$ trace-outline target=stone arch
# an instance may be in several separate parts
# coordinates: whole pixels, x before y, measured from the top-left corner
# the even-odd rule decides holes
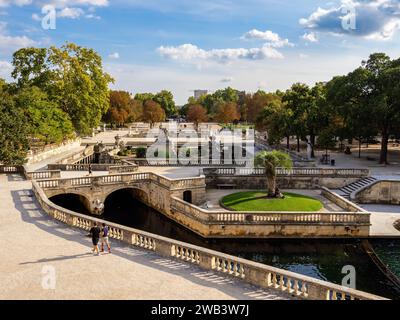
[[[183,200],[189,203],[193,203],[193,195],[191,190],[187,190],[183,192]]]
[[[53,194],[47,198],[50,200],[50,201],[67,209],[71,209],[72,208],[68,205],[77,206],[78,202],[82,203],[84,210],[85,208],[87,212],[81,212],[84,213],[92,213],[92,210],[91,201],[90,197],[84,194],[77,192],[75,192],[71,190],[72,191],[65,192],[61,192]],[[65,199],[62,198],[64,197]]]
[[[125,190],[130,191],[133,197],[142,202],[146,204],[150,203],[149,202],[149,196],[147,192],[139,187],[133,186],[118,186],[120,187],[113,188],[107,191],[104,195],[104,201],[102,202],[106,203],[107,199],[113,194],[119,191]]]

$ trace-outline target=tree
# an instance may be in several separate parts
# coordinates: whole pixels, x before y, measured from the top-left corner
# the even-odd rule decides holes
[[[149,122],[153,127],[154,123],[161,122],[165,121],[166,117],[165,111],[162,108],[159,104],[151,100],[149,100],[144,103],[143,110],[143,120]]]
[[[244,104],[242,110],[242,118],[250,122],[255,123],[259,117],[265,107],[272,103],[277,103],[281,102],[281,98],[273,93],[268,93],[268,94],[263,91],[259,90],[255,94],[251,95],[251,94],[246,95]]]
[[[328,127],[319,134],[317,142],[317,145],[321,148],[326,150],[326,159],[328,156],[328,149],[331,149],[335,147],[336,145],[334,130],[335,129],[331,128]]]
[[[90,134],[93,128],[98,126],[104,113],[109,109],[109,91],[108,86],[113,80],[108,74],[103,71],[101,58],[94,50],[78,46],[72,43],[67,43],[60,48],[52,47],[48,49],[27,48],[21,49],[14,54],[13,59],[14,68],[12,75],[17,81],[18,88],[34,85],[46,93],[50,101],[56,103],[64,112],[68,114],[77,132],[83,134]]]
[[[103,118],[106,122],[113,123],[119,125],[124,125],[129,119],[132,115],[133,110],[132,109],[132,100],[129,92],[123,91],[110,91],[110,108]]]
[[[279,100],[275,100],[266,107],[263,110],[259,115],[256,121],[256,128],[260,130],[266,130],[268,133],[268,143],[272,145],[279,145],[282,139],[282,138],[286,137],[287,141],[287,149],[290,149],[290,135],[292,134],[293,118],[293,111],[286,106],[283,102]]]
[[[266,171],[266,178],[267,196],[270,198],[275,198],[280,194],[277,192],[276,175],[276,168],[280,167],[287,169],[291,169],[293,165],[292,159],[291,159],[289,154],[279,151],[274,150],[270,152],[264,151],[257,154],[255,160],[255,165],[259,167],[264,167]]]
[[[3,81],[0,81],[2,84],[0,87],[0,157],[0,163],[7,165],[22,165],[25,161],[27,153],[29,147],[27,138],[26,121],[22,110],[16,107],[14,101],[7,91],[6,86]]]
[[[25,126],[30,137],[43,141],[45,144],[62,142],[65,139],[73,137],[73,126],[68,115],[60,109],[58,107],[54,102],[49,101],[47,95],[38,88],[36,87],[23,87],[15,97],[15,107],[23,111],[25,120],[26,120]]]
[[[380,53],[371,54],[367,61],[363,61],[361,66],[352,72],[345,76],[332,79],[329,85],[329,90],[328,101],[335,106],[344,114],[346,125],[352,128],[351,135],[361,140],[364,137],[373,135],[375,130],[380,133],[381,139],[380,164],[388,164],[388,143],[390,135],[395,133],[400,124],[400,104],[399,100],[400,80],[400,59],[396,60],[391,60],[386,54]]]
[[[312,97],[310,89],[306,84],[297,83],[292,85],[290,89],[286,91],[282,99],[291,110],[293,114],[293,134],[295,134],[297,138],[297,151],[300,152],[300,140],[305,138],[306,134],[306,130],[305,125],[306,121],[305,116],[305,110],[308,106],[312,104]]]
[[[175,104],[173,95],[170,91],[164,90],[161,91],[154,96],[153,101],[157,102],[164,110],[167,116],[167,117],[175,115],[179,112],[178,111]]]
[[[219,106],[218,111],[215,117],[215,118],[218,122],[226,124],[227,123],[232,123],[232,122],[240,120],[240,114],[238,111],[237,104],[233,102],[229,102],[227,103],[223,103]]]
[[[202,122],[206,122],[208,120],[207,111],[204,107],[199,104],[197,104],[189,106],[187,113],[187,121],[194,122],[196,126],[196,128],[198,128],[198,124]]]
[[[143,102],[144,104],[147,101],[155,99],[154,98],[154,94],[150,93],[137,93],[134,98],[134,100],[138,100]]]

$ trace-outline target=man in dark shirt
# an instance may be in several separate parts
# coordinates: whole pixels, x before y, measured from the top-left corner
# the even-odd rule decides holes
[[[99,249],[98,245],[101,231],[99,226],[98,223],[95,223],[93,227],[90,230],[90,234],[92,238],[93,247],[92,251],[93,253],[97,253],[98,256],[99,254]]]

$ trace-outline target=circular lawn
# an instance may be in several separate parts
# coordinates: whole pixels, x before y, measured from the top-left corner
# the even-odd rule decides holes
[[[298,194],[290,193],[284,193],[284,199],[276,199],[266,198],[267,193],[260,191],[250,191],[248,192],[241,192],[228,195],[221,199],[222,205],[234,211],[288,211],[311,212],[315,212],[319,211],[323,208],[323,204],[318,200],[314,198]]]

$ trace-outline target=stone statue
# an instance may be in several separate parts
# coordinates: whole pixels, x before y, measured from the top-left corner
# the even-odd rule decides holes
[[[312,153],[313,149],[312,145],[310,141],[311,140],[307,138],[306,140],[307,146],[307,158],[308,160],[312,160]]]
[[[102,202],[98,199],[96,199],[94,203],[94,214],[98,215],[102,215],[104,211],[104,203]]]

